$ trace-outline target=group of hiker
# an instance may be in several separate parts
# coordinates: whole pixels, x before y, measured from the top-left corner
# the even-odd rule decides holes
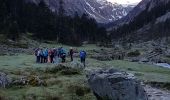
[[[57,64],[58,63],[62,63],[66,62],[66,57],[69,56],[70,56],[70,60],[73,61],[73,56],[75,52],[73,48],[71,47],[68,53],[67,50],[65,48],[61,47],[57,48],[50,48],[52,49],[45,48],[41,49],[43,48],[38,48],[35,50],[36,62],[37,63],[53,63]],[[80,57],[81,63],[83,63],[85,67],[86,52],[83,50],[81,51],[80,52]]]

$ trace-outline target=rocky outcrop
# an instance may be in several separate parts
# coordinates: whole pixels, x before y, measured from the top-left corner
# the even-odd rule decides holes
[[[88,79],[88,82],[91,88],[98,100],[148,100],[147,95],[144,89],[141,85],[140,82],[135,79],[134,75],[129,73],[123,72],[118,71],[113,69],[106,70],[100,69],[100,70],[89,72],[91,73],[87,75]]]
[[[170,96],[170,91],[165,90],[161,89],[154,88],[150,86],[146,86],[145,89],[148,95],[149,99],[150,100],[169,100]]]
[[[8,75],[2,72],[0,72],[0,88],[5,88],[11,84],[11,79],[7,76]]]

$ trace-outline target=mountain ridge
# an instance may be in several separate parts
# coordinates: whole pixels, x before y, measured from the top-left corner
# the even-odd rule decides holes
[[[120,36],[128,37],[128,39],[135,40],[147,40],[160,38],[169,36],[170,19],[170,0],[143,0],[131,11],[130,11],[128,15],[121,19],[116,22],[113,26],[115,30],[112,32],[115,37],[114,33]]]
[[[125,16],[131,11],[134,6],[130,5],[125,7],[121,5],[116,3],[112,4],[113,3],[106,1],[108,0],[64,0],[64,7],[66,15],[74,16],[75,12],[77,12],[80,16],[84,13],[88,14],[89,16],[93,18],[99,23],[107,23],[115,21]],[[58,12],[59,0],[52,0],[54,1],[48,0],[44,0],[49,7],[53,12]],[[27,1],[35,3],[37,3],[41,0],[25,0]]]

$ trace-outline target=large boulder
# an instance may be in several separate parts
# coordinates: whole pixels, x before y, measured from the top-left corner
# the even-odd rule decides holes
[[[2,72],[0,72],[0,86],[1,88],[5,88],[11,84],[11,79],[8,77],[6,76],[8,75]]]
[[[148,100],[147,95],[144,89],[141,85],[139,81],[137,81],[133,74],[128,73],[124,72],[121,72],[113,69],[105,70],[102,69],[94,71],[90,72],[87,76],[88,78],[88,82],[90,86],[90,87],[94,93],[94,94],[97,98],[97,100]]]

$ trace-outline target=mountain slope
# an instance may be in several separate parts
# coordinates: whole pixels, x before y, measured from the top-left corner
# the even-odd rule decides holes
[[[97,22],[102,23],[108,23],[119,19],[127,15],[127,14],[134,6],[135,5],[130,5],[125,7],[119,4],[113,4],[104,0],[63,0],[64,2],[64,8],[66,12],[67,15],[75,16],[74,15],[76,11],[79,15],[82,15],[84,13],[88,14],[91,17],[95,19],[96,19]],[[45,0],[45,1],[52,11],[57,12],[58,12],[59,0]],[[40,1],[38,0],[26,0],[32,2],[37,3]]]
[[[125,17],[117,22],[120,22],[116,25],[118,25],[118,29],[115,30],[117,31],[113,31],[114,35],[114,37],[116,33],[118,37],[123,36],[129,37],[129,39],[142,40],[146,40],[163,37],[168,36],[169,36],[170,28],[169,30],[170,24],[170,14],[169,16],[170,10],[170,0],[144,0],[138,5]]]

